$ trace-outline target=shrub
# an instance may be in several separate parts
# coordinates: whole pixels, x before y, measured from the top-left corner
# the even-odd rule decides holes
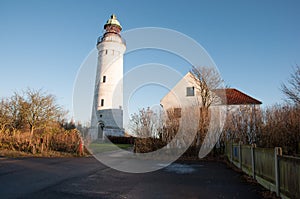
[[[162,148],[167,144],[160,139],[150,137],[148,138],[136,138],[134,144],[134,152],[139,153],[146,153],[155,151]]]
[[[107,136],[107,139],[111,141],[112,143],[117,144],[131,144],[133,145],[135,141],[136,138],[134,137],[128,137],[112,136]]]

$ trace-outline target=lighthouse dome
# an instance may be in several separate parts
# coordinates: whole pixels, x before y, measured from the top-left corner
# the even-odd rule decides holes
[[[110,20],[109,18],[104,26],[104,28],[105,28],[110,25],[114,25],[120,27],[118,28],[122,29],[122,27],[120,23],[117,19],[116,15],[114,14],[112,14],[110,18]]]

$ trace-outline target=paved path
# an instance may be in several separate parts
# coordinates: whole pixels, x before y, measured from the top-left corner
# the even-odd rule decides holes
[[[261,198],[258,192],[263,189],[258,186],[248,184],[242,180],[241,175],[228,168],[224,164],[215,162],[181,163],[175,163],[164,169],[150,173],[140,174],[131,174],[117,171],[106,167],[93,158],[22,158],[18,159],[6,158],[0,158],[0,198],[152,198],[241,198],[245,199],[249,198]]]

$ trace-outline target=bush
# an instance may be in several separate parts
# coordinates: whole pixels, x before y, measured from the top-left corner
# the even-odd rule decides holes
[[[76,129],[72,130],[65,130],[62,128],[56,128],[49,131],[41,130],[37,131],[31,139],[31,144],[29,141],[31,136],[29,132],[23,132],[19,131],[9,132],[8,130],[4,133],[0,133],[0,149],[16,151],[27,152],[34,154],[36,153],[40,153],[52,151],[66,152],[75,154],[78,150],[80,139],[81,139],[77,130]]]
[[[73,130],[64,130],[55,134],[51,136],[50,141],[50,147],[49,145],[50,150],[58,151],[62,152],[73,153],[77,153],[78,147],[79,147],[80,139],[81,139],[77,130],[75,129]]]
[[[300,106],[282,105],[275,105],[261,110],[257,109],[253,110],[249,109],[235,112],[227,116],[227,122],[224,128],[223,140],[233,140],[235,143],[240,141],[244,144],[255,144],[259,147],[270,148],[279,147],[283,147],[283,154],[294,155],[300,152],[298,148],[300,141]]]
[[[148,138],[136,138],[134,144],[134,152],[139,153],[146,153],[155,151],[162,148],[167,144],[160,139],[150,137]]]
[[[135,141],[136,138],[134,137],[127,137],[111,136],[107,136],[107,139],[111,141],[112,143],[117,144],[129,144],[133,145]]]
[[[294,106],[281,106],[273,106],[268,108],[263,112],[262,116],[262,120],[261,131],[258,135],[258,141],[257,145],[261,147],[267,147],[271,148],[276,147],[283,147],[283,154],[294,155],[299,152],[298,149],[298,145],[300,142],[300,107]]]

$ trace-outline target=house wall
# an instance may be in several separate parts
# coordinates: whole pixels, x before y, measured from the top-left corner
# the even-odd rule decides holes
[[[199,106],[199,105],[201,101],[197,94],[196,87],[195,90],[195,96],[187,96],[186,89],[188,87],[192,87],[195,85],[195,81],[191,75],[191,73],[187,73],[175,86],[160,102],[160,103],[166,111],[167,110],[171,108],[180,108],[194,106]]]

